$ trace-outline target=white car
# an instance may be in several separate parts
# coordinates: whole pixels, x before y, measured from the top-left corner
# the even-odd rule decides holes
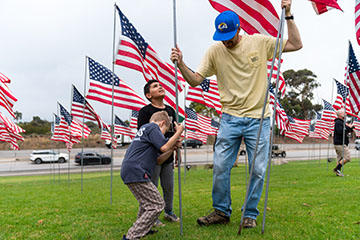
[[[34,150],[30,156],[30,160],[34,162],[36,164],[40,164],[44,162],[56,162],[63,163],[67,161],[68,161],[68,154],[60,153],[59,154],[52,150]]]

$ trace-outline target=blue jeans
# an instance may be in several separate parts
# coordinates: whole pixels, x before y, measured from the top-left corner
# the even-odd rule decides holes
[[[214,208],[223,212],[230,217],[232,211],[231,206],[230,179],[231,170],[236,160],[241,142],[243,137],[245,143],[248,156],[249,170],[251,169],[258,131],[260,126],[260,119],[244,117],[237,117],[223,113],[217,138],[215,145],[214,157],[213,180],[213,186],[212,195]],[[246,209],[243,217],[256,219],[259,214],[259,210],[257,208],[262,192],[268,159],[269,150],[270,128],[270,118],[265,118],[263,124],[258,147],[256,159],[250,185]]]

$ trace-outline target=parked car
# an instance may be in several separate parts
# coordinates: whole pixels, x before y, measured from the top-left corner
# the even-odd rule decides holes
[[[30,155],[30,160],[34,162],[36,164],[40,164],[44,162],[56,162],[63,163],[69,160],[68,158],[68,154],[60,153],[56,153],[55,151],[51,150],[34,150]]]
[[[105,164],[109,164],[111,163],[111,159],[110,157],[105,155],[99,154],[96,152],[83,152],[83,165],[90,165],[88,164],[96,165]],[[81,165],[81,152],[75,156],[75,163]]]
[[[186,139],[186,146],[189,147],[195,148],[199,148],[204,144],[200,141],[195,139]],[[185,143],[184,139],[182,143],[182,148],[184,148]]]
[[[272,148],[272,157],[276,157],[280,156],[285,158],[286,156],[286,151],[281,149],[280,149],[278,145],[273,145]]]

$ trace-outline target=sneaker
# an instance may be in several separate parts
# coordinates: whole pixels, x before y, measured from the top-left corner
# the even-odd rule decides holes
[[[253,228],[257,226],[257,223],[255,219],[249,218],[244,218],[243,223],[243,228]]]
[[[164,222],[163,224],[158,218],[153,225],[155,227],[161,227],[165,226]]]
[[[125,236],[124,234],[122,240],[128,240],[130,239],[126,238],[126,234]]]
[[[208,215],[197,219],[197,223],[201,226],[208,226],[214,224],[228,224],[226,223],[230,222],[230,217],[229,217],[223,212],[216,209]]]
[[[333,169],[333,171],[337,176],[344,177],[344,175],[341,171],[337,169]]]
[[[170,222],[178,222],[181,220],[173,213],[175,212],[171,212],[169,213],[165,213],[164,215],[164,219]]]

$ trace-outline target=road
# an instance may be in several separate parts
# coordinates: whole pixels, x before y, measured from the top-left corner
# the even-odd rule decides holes
[[[31,150],[9,151],[0,151],[0,176],[29,175],[48,174],[51,172],[56,172],[67,173],[70,168],[70,173],[76,173],[81,172],[81,166],[74,163],[74,157],[82,149],[73,149],[70,154],[70,162],[60,164],[56,163],[51,163],[35,164],[30,161],[29,156],[32,151]],[[330,150],[328,150],[328,144],[310,146],[305,144],[285,144],[280,146],[280,148],[286,150],[287,155],[286,158],[277,158],[273,159],[274,163],[297,160],[315,160],[327,158],[335,158],[335,152],[330,144]],[[186,148],[186,163],[190,165],[201,165],[213,163],[213,156],[212,147],[203,146],[199,149]],[[125,153],[127,149],[115,149],[113,152],[113,166],[114,170],[119,170]],[[111,165],[95,165],[91,166],[84,166],[83,170],[86,172],[91,171],[101,171],[110,170]],[[105,154],[110,156],[110,149],[100,148],[88,148],[83,151],[96,151],[101,154]],[[352,157],[359,157],[360,152],[356,151],[353,146],[350,146]],[[245,162],[245,156],[239,156],[239,162]],[[67,154],[67,149],[55,150]],[[184,150],[181,150],[183,162],[184,162]]]

